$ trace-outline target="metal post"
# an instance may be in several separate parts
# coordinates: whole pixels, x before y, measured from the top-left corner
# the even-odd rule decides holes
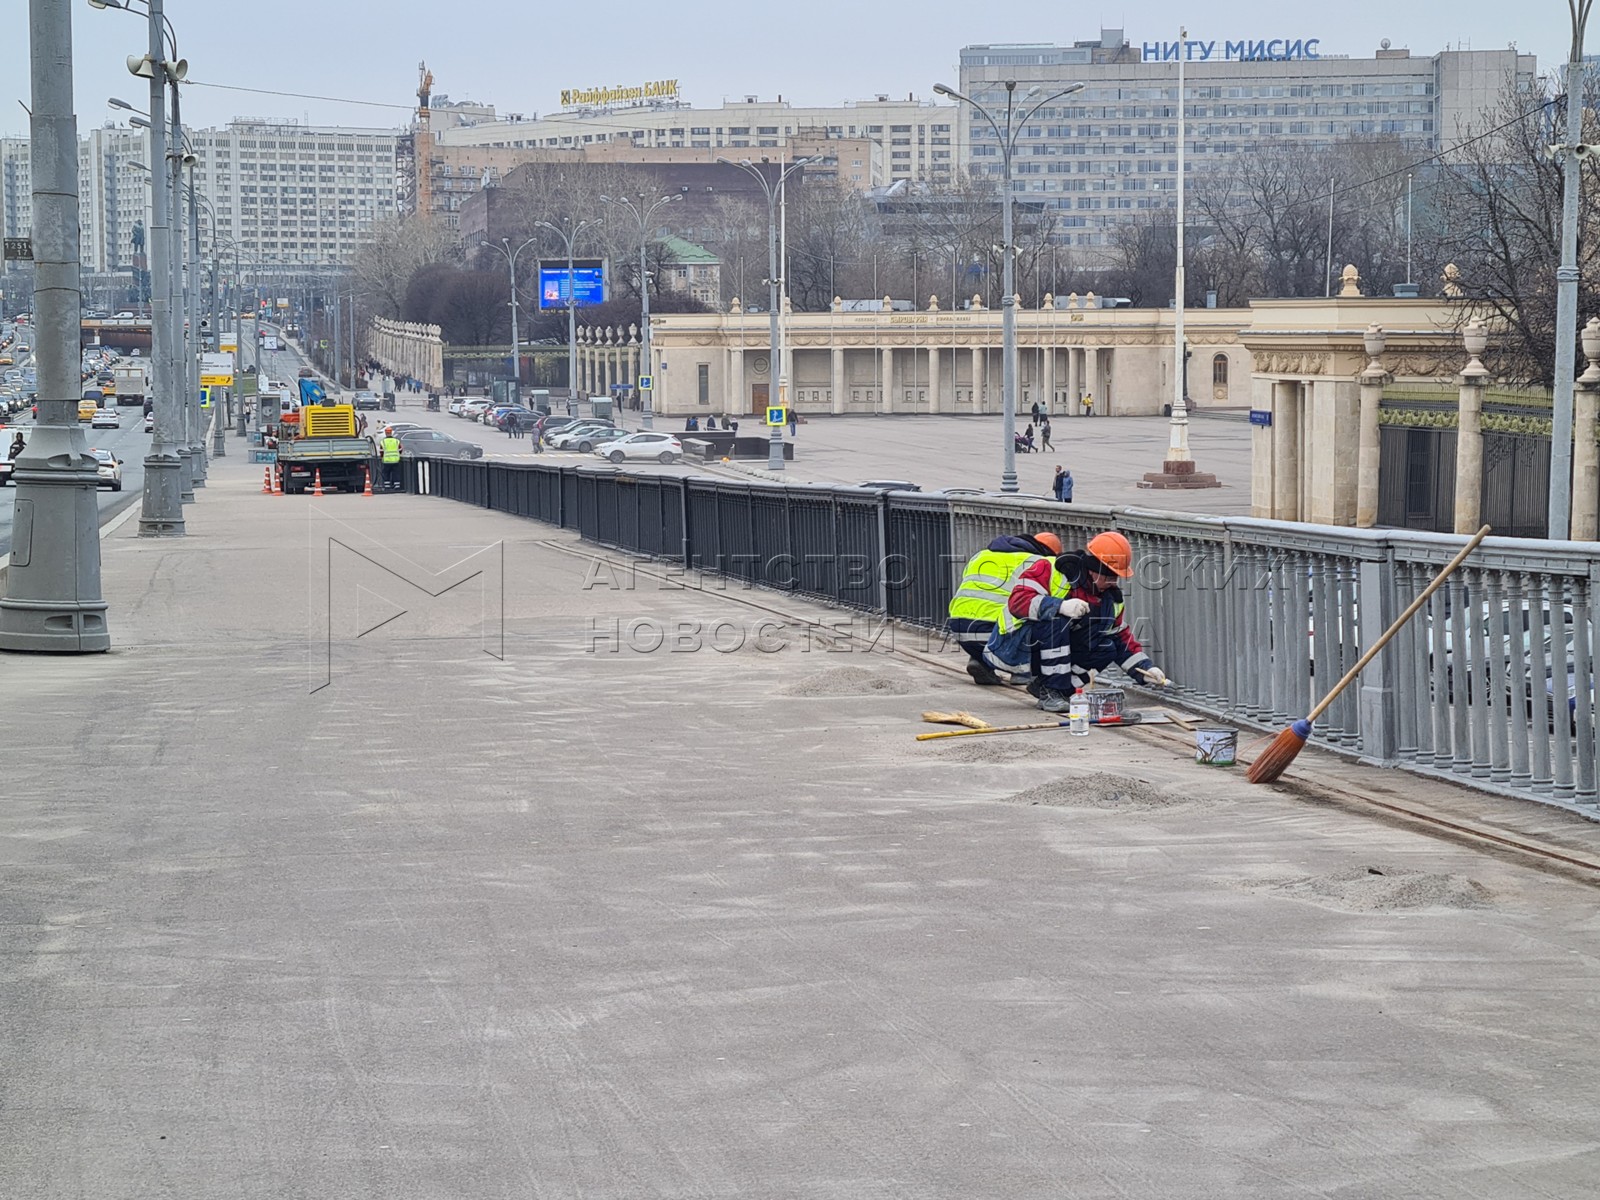
[[[518,314],[518,300],[515,269],[515,255],[509,252],[509,239],[504,239],[507,245],[510,275],[511,344],[511,377],[518,383],[520,392],[520,360]]]
[[[341,358],[342,350],[341,327],[341,318],[342,300],[336,287],[334,292],[333,325],[333,337],[332,380],[334,393],[341,388]]]
[[[12,551],[0,607],[0,649],[63,653],[106,651],[110,646],[100,568],[97,465],[77,420],[80,303],[78,145],[73,96],[71,17],[68,0],[30,0],[32,196],[35,279],[34,313],[39,419],[13,468],[16,493]]]
[[[185,358],[187,347],[182,282],[183,263],[182,212],[182,134],[179,93],[176,82],[172,81],[170,120],[166,161],[169,172],[170,219],[168,229],[170,246],[168,287],[170,320],[168,338],[173,369],[174,391],[177,415],[174,427],[180,464],[180,499],[185,503],[194,501],[191,421],[192,413],[189,401],[189,370]]]
[[[1172,417],[1166,463],[1188,462],[1191,457],[1187,439],[1186,368],[1187,353],[1185,325],[1186,295],[1185,258],[1186,184],[1186,128],[1184,98],[1187,30],[1180,29],[1177,71],[1178,75],[1177,204],[1175,245],[1174,352]],[[1164,465],[1163,470],[1170,473],[1183,469]]]
[[[171,339],[172,311],[170,301],[170,212],[166,178],[162,169],[167,154],[162,0],[149,0],[150,118],[152,213],[148,240],[152,337],[152,365],[151,390],[155,423],[150,448],[144,462],[144,481],[139,536],[179,536],[186,531],[181,507],[182,465],[178,450],[181,429],[180,394]]]
[[[191,460],[194,488],[206,487],[207,468],[204,423],[207,414],[200,407],[200,354],[203,344],[200,327],[200,265],[198,207],[199,201],[194,180],[194,164],[190,155],[180,155],[180,165],[188,167],[189,227],[188,305],[189,348],[188,363],[188,403],[191,407]]]
[[[780,360],[781,356],[777,240],[777,215],[776,210],[777,192],[762,178],[767,190],[769,213],[769,323],[770,347],[768,377],[770,389],[775,391],[776,395],[769,395],[768,407],[782,407],[784,402],[781,386],[777,386]],[[769,427],[769,452],[768,471],[782,471],[784,467],[783,450],[783,426],[775,424]]]
[[[219,305],[219,283],[220,263],[217,255],[215,218],[213,213],[213,238],[209,301],[210,311],[209,321],[217,351],[220,355],[221,337],[221,313]],[[215,457],[225,457],[225,429],[227,413],[214,398],[212,407],[213,439],[212,452]],[[231,411],[232,400],[237,391],[237,379],[234,386],[224,390],[224,395]]]
[[[641,351],[639,375],[649,378],[653,388],[654,381],[651,360],[650,339],[649,292],[649,276],[647,270],[646,222],[648,218],[648,212],[644,207],[644,195],[640,196],[641,211],[639,215],[641,231],[640,244],[641,330]],[[653,429],[653,411],[651,389],[640,388],[641,425],[642,429]]]
[[[1579,269],[1577,265],[1578,218],[1581,182],[1578,149],[1582,139],[1584,31],[1592,0],[1577,0],[1572,9],[1572,41],[1566,73],[1566,143],[1561,149],[1563,178],[1562,193],[1561,259],[1557,274],[1557,300],[1553,408],[1547,537],[1556,541],[1568,538],[1571,503],[1571,476]]]

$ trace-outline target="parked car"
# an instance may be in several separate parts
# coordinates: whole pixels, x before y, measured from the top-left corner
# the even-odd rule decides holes
[[[114,407],[105,407],[96,409],[91,420],[91,429],[105,428],[120,429],[120,419],[119,410]]]
[[[450,414],[458,417],[462,415],[462,411],[467,402],[466,398],[462,397],[452,399],[448,406],[448,411]]]
[[[490,400],[480,399],[468,400],[462,407],[461,416],[468,420],[476,421],[491,404]]]
[[[882,491],[902,491],[917,492],[921,490],[920,485],[906,480],[894,480],[881,479],[864,481],[856,485],[861,488]]]
[[[100,448],[91,448],[90,452],[98,461],[99,486],[108,487],[115,492],[122,491],[122,462],[111,450]]]
[[[649,431],[641,431],[621,436],[615,440],[600,445],[593,451],[596,455],[617,464],[630,459],[654,460],[666,464],[676,461],[682,454],[682,447],[678,438],[672,434]]]
[[[423,455],[464,459],[474,459],[483,457],[484,449],[479,444],[463,441],[431,429],[418,429],[399,434],[402,456],[416,456]]]
[[[489,414],[485,419],[485,423],[492,423],[494,427],[503,431],[507,429],[509,418],[515,416],[524,429],[531,428],[533,424],[538,418],[538,414],[522,406],[500,406]]]
[[[589,453],[605,441],[614,440],[626,433],[607,422],[591,420],[562,430],[549,439],[548,443],[552,448],[560,450],[576,450],[583,453]]]

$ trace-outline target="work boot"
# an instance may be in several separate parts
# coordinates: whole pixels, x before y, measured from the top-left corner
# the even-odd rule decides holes
[[[966,666],[966,670],[974,683],[980,686],[995,686],[1002,685],[1003,681],[1000,676],[985,664],[972,660]]]
[[[1048,688],[1042,688],[1039,693],[1037,707],[1043,711],[1053,713],[1067,713],[1072,697],[1069,693],[1063,692]]]

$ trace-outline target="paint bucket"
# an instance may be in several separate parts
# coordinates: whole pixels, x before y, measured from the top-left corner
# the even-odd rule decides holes
[[[1197,764],[1230,767],[1236,764],[1237,730],[1222,728],[1201,728],[1196,730],[1196,760]]]
[[[1091,722],[1120,719],[1124,714],[1124,691],[1119,688],[1091,688],[1082,692],[1089,702],[1089,718]]]

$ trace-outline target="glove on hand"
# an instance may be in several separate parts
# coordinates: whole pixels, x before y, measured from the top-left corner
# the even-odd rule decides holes
[[[1060,605],[1060,613],[1069,619],[1080,619],[1088,615],[1090,611],[1090,606],[1085,600],[1074,598],[1069,598]]]
[[[1165,687],[1169,682],[1168,677],[1158,668],[1154,666],[1146,666],[1140,674],[1145,685],[1153,687]]]

